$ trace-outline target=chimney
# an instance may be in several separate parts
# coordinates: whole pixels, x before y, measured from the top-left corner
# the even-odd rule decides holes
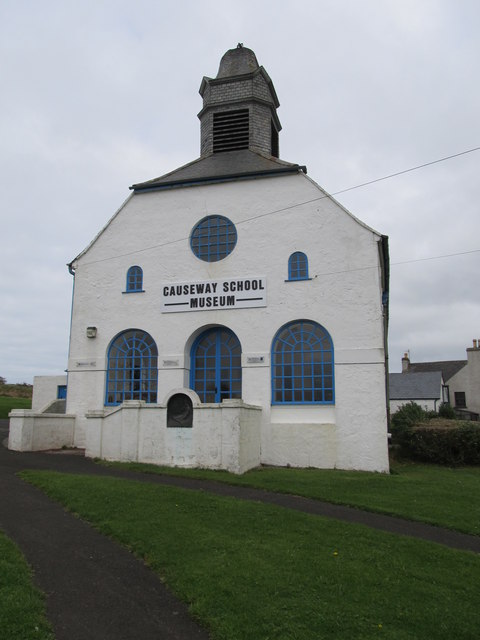
[[[403,357],[402,360],[402,373],[408,373],[409,369],[410,361],[408,352],[405,352]]]
[[[475,365],[475,371],[480,371],[477,367],[480,367],[480,339],[472,339],[473,346],[467,347],[466,351],[467,355],[467,360],[469,365]]]

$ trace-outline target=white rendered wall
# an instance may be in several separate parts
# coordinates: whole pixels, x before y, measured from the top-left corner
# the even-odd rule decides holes
[[[404,406],[412,402],[420,406],[423,410],[428,411],[438,411],[440,404],[441,400],[427,399],[417,399],[413,400],[390,400],[390,410],[391,414],[395,413]]]
[[[32,402],[32,411],[40,412],[54,401],[57,399],[58,389],[59,386],[63,386],[67,384],[67,375],[60,375],[58,376],[35,376],[34,378]]]
[[[388,470],[383,325],[378,247],[379,235],[362,224],[328,197],[306,175],[294,175],[138,194],[131,197],[92,244],[74,263],[76,273],[70,349],[67,412],[77,414],[75,444],[80,447],[85,440],[87,411],[104,409],[106,355],[110,342],[120,332],[135,327],[151,334],[159,350],[159,403],[173,388],[189,386],[190,348],[195,336],[210,326],[226,326],[241,340],[243,365],[243,401],[263,408],[261,434],[263,463]],[[334,406],[271,406],[270,351],[274,334],[283,325],[298,318],[319,322],[331,335],[335,351],[336,400]],[[265,276],[267,283],[267,306],[253,309],[222,309],[180,313],[161,313],[162,284],[214,279]],[[225,215],[237,226],[238,242],[230,256],[212,264],[197,259],[190,249],[188,238],[195,223],[210,213]],[[308,255],[310,281],[287,282],[289,255],[300,250]],[[124,294],[127,269],[138,264],[144,271],[143,293]],[[264,356],[262,366],[247,365],[248,356]],[[86,338],[86,327],[97,326],[97,338]],[[294,206],[318,198],[309,204]]]
[[[450,397],[450,403],[454,408],[455,404],[455,392],[464,392],[466,400],[466,409],[480,414],[480,348],[467,348],[467,363],[458,373],[453,376],[448,381]]]
[[[25,410],[17,409],[10,412],[10,419],[8,448],[17,451],[41,451],[73,446],[75,422],[75,417],[62,414],[37,413],[31,410]]]

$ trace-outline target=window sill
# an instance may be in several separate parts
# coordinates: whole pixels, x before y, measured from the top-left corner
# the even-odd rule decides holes
[[[135,290],[127,291],[123,291],[122,294],[130,294],[139,293],[143,293],[146,291],[142,289],[143,290]]]
[[[291,279],[287,279],[283,282],[297,282],[306,281],[310,281],[313,279],[309,277],[310,278],[305,278]]]

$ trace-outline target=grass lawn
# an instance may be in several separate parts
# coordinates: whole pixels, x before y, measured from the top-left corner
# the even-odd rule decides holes
[[[27,398],[4,396],[0,396],[0,419],[7,419],[9,412],[13,409],[31,409],[31,398]]]
[[[115,538],[146,560],[175,593],[190,604],[191,612],[208,627],[214,640],[351,640],[380,638],[399,639],[470,640],[477,637],[480,626],[480,557],[423,541],[411,539],[255,502],[243,501],[175,488],[114,478],[101,478],[28,471],[21,475],[105,533]]]
[[[54,636],[45,618],[43,600],[40,594],[32,585],[31,572],[22,555],[15,545],[0,531],[0,637],[6,640],[53,640]]]
[[[274,491],[293,494],[421,521],[480,536],[480,467],[457,468],[453,469],[434,465],[404,464],[393,464],[391,475],[375,473],[329,470],[281,468],[259,468],[240,476],[221,471],[177,469],[134,463],[109,463],[133,470],[208,479],[233,484],[262,488]]]

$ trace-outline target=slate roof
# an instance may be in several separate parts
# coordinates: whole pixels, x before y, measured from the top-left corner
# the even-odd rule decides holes
[[[421,373],[437,371],[442,372],[445,383],[467,364],[467,360],[454,360],[452,361],[422,362],[420,363],[410,363],[408,373]]]
[[[440,399],[441,395],[442,375],[440,371],[431,371],[433,372],[403,373],[393,373],[389,374],[389,394],[390,400],[404,400],[427,399]]]
[[[133,184],[130,188],[136,192],[148,190],[154,190],[172,188],[210,182],[219,182],[271,176],[276,174],[295,173],[301,172],[307,173],[306,167],[280,160],[272,156],[266,156],[248,149],[213,154],[199,158],[175,170],[164,175],[142,183]]]

